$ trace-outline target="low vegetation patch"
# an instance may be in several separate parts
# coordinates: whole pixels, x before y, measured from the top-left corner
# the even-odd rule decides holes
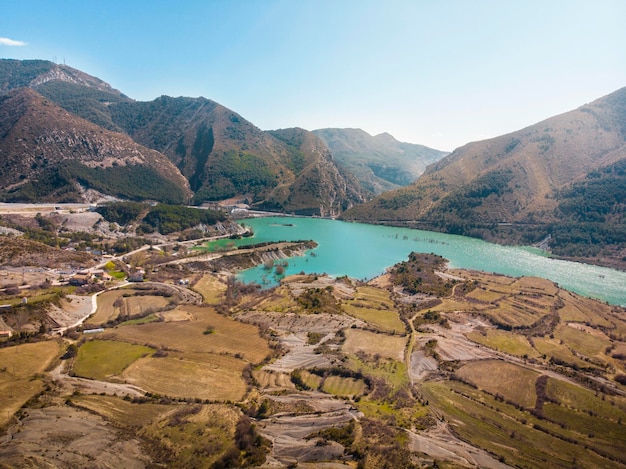
[[[140,358],[153,353],[156,349],[140,345],[135,345],[117,341],[96,339],[86,342],[80,346],[73,368],[73,372],[77,375],[82,377],[100,380],[106,380],[121,375],[124,370],[132,363]]]
[[[406,291],[411,294],[430,294],[442,297],[450,295],[453,284],[451,281],[442,279],[440,276],[436,275],[436,271],[443,270],[445,266],[445,258],[432,254],[423,254],[412,252],[409,256],[408,261],[401,262],[390,269],[391,280],[393,284],[401,286]]]

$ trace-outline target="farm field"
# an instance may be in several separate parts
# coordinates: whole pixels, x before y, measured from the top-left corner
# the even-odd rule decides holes
[[[605,437],[615,445],[620,443],[622,437],[612,438],[608,431],[605,436],[602,420],[596,420],[597,432],[593,437],[581,434],[571,428],[572,421],[567,420],[553,423],[544,419],[538,419],[532,414],[500,401],[490,395],[462,383],[454,382],[431,382],[423,384],[422,390],[432,405],[436,405],[452,422],[452,426],[462,439],[486,450],[500,455],[500,461],[516,466],[537,467],[619,467],[626,462],[623,455],[609,454],[606,450]],[[600,438],[596,440],[597,433],[603,433]]]
[[[330,376],[325,379],[321,390],[332,395],[349,397],[360,396],[367,392],[368,388],[365,382],[360,379],[350,378],[346,378],[338,376]]]
[[[342,351],[347,354],[355,355],[360,352],[372,356],[377,356],[388,358],[400,362],[404,362],[404,352],[407,342],[407,337],[391,335],[377,333],[359,329],[349,329],[345,331],[346,340],[342,347]]]
[[[80,346],[73,368],[75,374],[82,377],[100,380],[109,380],[114,379],[120,375],[130,364],[139,359],[156,351],[154,348],[122,342],[109,340],[92,340],[86,342]]]
[[[574,354],[569,347],[561,343],[560,339],[553,339],[541,337],[539,338],[533,338],[534,347],[540,354],[545,355],[545,359],[555,361],[577,367],[587,367],[591,365],[575,355]]]
[[[89,319],[89,323],[95,325],[102,325],[109,321],[118,319],[120,317],[140,315],[150,311],[154,311],[162,309],[169,304],[169,299],[161,296],[144,295],[138,296],[133,296],[139,291],[134,289],[122,288],[104,292],[97,297],[97,309],[93,316]]]
[[[219,304],[223,300],[227,288],[226,284],[214,275],[206,273],[193,285],[193,289],[202,295],[204,303],[211,305]]]
[[[55,341],[46,341],[20,345],[0,349],[0,426],[5,425],[13,414],[28,400],[43,389],[42,377],[39,376],[59,353],[60,349],[59,344]]]
[[[384,332],[400,334],[406,332],[405,324],[400,320],[399,315],[387,290],[377,288],[369,286],[358,286],[354,299],[343,301],[342,306],[343,310],[348,314],[364,321]]]
[[[537,357],[541,355],[531,344],[525,336],[506,331],[495,329],[491,329],[481,332],[475,331],[466,335],[471,340],[489,347],[515,356]]]
[[[123,373],[124,380],[150,392],[176,398],[186,398],[219,401],[240,401],[247,387],[241,374],[248,363],[234,357],[209,353],[178,353],[172,352],[163,357],[145,357],[134,362]]]
[[[270,352],[267,342],[261,338],[257,327],[237,321],[219,314],[209,307],[183,305],[176,309],[185,312],[195,319],[172,322],[158,322],[120,327],[106,332],[100,337],[114,339],[136,344],[148,345],[157,348],[165,348],[181,352],[189,353],[194,352],[239,355],[251,363],[259,363],[265,359]],[[204,334],[209,330],[213,332]]]
[[[365,467],[425,467],[478,467],[503,468],[502,463],[514,467],[625,467],[626,386],[621,383],[626,353],[624,311],[567,293],[551,282],[533,278],[515,278],[455,270],[423,277],[439,295],[442,277],[454,285],[441,297],[406,290],[390,275],[370,283],[321,275],[297,275],[283,280],[277,288],[265,290],[222,281],[202,264],[179,264],[150,270],[154,280],[101,298],[110,310],[100,320],[118,317],[96,336],[71,330],[48,351],[33,349],[23,356],[34,362],[31,372],[13,380],[9,394],[0,387],[0,401],[7,416],[17,411],[6,427],[12,438],[0,438],[0,457],[27,457],[49,467],[85,467],[101,453],[110,467],[252,467],[269,454],[264,467]],[[118,309],[137,312],[137,304],[152,297],[173,302],[166,310],[121,323]],[[20,346],[0,349],[0,386],[9,374],[9,353],[27,349]],[[70,344],[78,345],[77,353],[47,373],[44,368]],[[422,274],[434,262],[411,256],[411,268]],[[180,278],[193,279],[193,289],[170,284]],[[21,397],[19,403],[1,401],[8,395]]]
[[[84,395],[72,396],[72,403],[79,407],[87,409],[112,421],[133,427],[142,427],[151,423],[159,417],[173,411],[172,407],[168,405],[150,403],[134,404],[118,397],[110,396]]]
[[[536,403],[535,383],[540,374],[535,371],[513,364],[498,360],[483,360],[481,361],[471,362],[461,367],[457,372],[458,376],[493,395],[500,395],[506,400],[511,401],[525,408],[533,408]]]

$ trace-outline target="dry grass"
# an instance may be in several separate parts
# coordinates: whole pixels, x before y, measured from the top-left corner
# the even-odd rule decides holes
[[[172,407],[167,405],[155,404],[149,403],[135,404],[114,396],[86,395],[72,396],[72,403],[77,406],[87,409],[109,420],[117,423],[134,427],[142,427],[149,424],[161,416],[172,411]]]
[[[34,379],[36,374],[43,372],[59,352],[59,344],[54,341],[47,341],[8,347],[0,349],[0,425],[6,424],[11,416],[26,402],[44,388],[40,379]]]
[[[475,300],[486,303],[490,303],[495,302],[501,299],[505,296],[504,292],[487,289],[485,287],[481,288],[477,288],[467,294],[466,296]]]
[[[541,375],[539,373],[507,362],[496,360],[486,360],[482,361],[469,363],[460,368],[457,373],[464,379],[487,391],[492,394],[500,394],[506,399],[528,408],[534,407],[536,399],[535,386],[536,379]]]
[[[483,305],[477,304],[476,303],[457,298],[447,298],[443,299],[442,303],[436,306],[429,308],[433,311],[442,312],[458,312],[456,311],[466,312],[481,311],[487,308]]]
[[[205,304],[209,304],[211,305],[218,304],[223,300],[227,288],[226,284],[214,275],[206,273],[193,285],[193,289],[202,295]]]
[[[116,320],[119,314],[119,308],[113,306],[117,299],[130,292],[127,290],[118,289],[101,293],[97,298],[97,309],[93,316],[89,318],[89,323],[94,324],[103,324],[110,320]]]
[[[129,289],[117,289],[98,294],[97,303],[97,309],[94,315],[89,319],[89,323],[97,325],[103,324],[108,321],[117,319],[121,314],[130,315],[137,315],[142,314],[150,310],[155,311],[163,308],[168,305],[170,299],[160,296],[152,296],[148,295],[136,296],[128,296],[134,294],[137,290]],[[119,298],[124,303],[120,306],[113,306]]]
[[[609,327],[614,325],[605,318],[611,313],[611,307],[600,302],[582,297],[570,292],[562,290],[559,295],[565,304],[558,312],[563,322],[581,322],[590,324],[594,326]]]
[[[406,330],[404,323],[400,319],[397,310],[377,309],[359,306],[360,302],[347,302],[342,305],[343,310],[348,314],[362,320],[384,332],[403,334]]]
[[[490,329],[482,333],[475,331],[466,335],[471,340],[489,347],[515,356],[538,357],[539,353],[531,345],[526,337],[518,334],[496,329]]]
[[[556,361],[579,367],[586,367],[591,366],[587,362],[575,356],[569,348],[565,345],[560,343],[560,339],[552,339],[543,337],[545,338],[533,338],[535,348],[540,354],[545,355],[547,360],[553,357]]]
[[[124,371],[123,376],[126,381],[150,392],[177,398],[193,398],[226,401],[238,401],[242,399],[246,389],[246,385],[242,377],[243,370],[247,365],[245,361],[229,356],[206,353],[198,354],[169,353],[166,357],[156,358],[148,357],[136,361]]]
[[[295,389],[295,385],[291,381],[290,375],[286,373],[273,372],[261,370],[254,370],[253,375],[254,379],[258,382],[260,388],[282,388]]]
[[[343,352],[354,355],[359,352],[363,352],[369,355],[387,358],[401,362],[404,362],[404,352],[407,342],[407,338],[405,337],[376,333],[359,329],[347,329],[345,333],[346,339],[342,347]]]
[[[562,325],[557,328],[554,336],[562,341],[573,350],[588,357],[595,357],[603,359],[606,357],[603,354],[604,350],[612,344],[609,339],[598,336],[568,325]]]
[[[322,377],[316,374],[311,373],[305,370],[303,370],[300,374],[303,383],[311,389],[316,390],[319,388],[322,383]]]
[[[103,337],[126,341],[127,342],[155,346],[183,352],[220,353],[240,356],[252,363],[260,363],[269,355],[270,351],[266,341],[261,338],[256,326],[242,323],[216,313],[212,308],[199,306],[179,306],[177,310],[188,312],[196,320],[176,322],[162,322],[120,327],[104,334]],[[209,334],[204,333],[209,328],[214,331]]]
[[[510,286],[513,290],[517,290],[526,294],[532,294],[554,296],[559,292],[559,288],[551,281],[546,279],[535,277],[521,277],[511,284]]]

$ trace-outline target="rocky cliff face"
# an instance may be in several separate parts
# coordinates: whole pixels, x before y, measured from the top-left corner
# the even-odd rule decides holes
[[[280,201],[280,190],[271,196],[278,202],[283,204],[288,211],[291,204],[299,207],[297,213],[303,214],[318,215],[325,217],[335,217],[345,210],[365,200],[359,184],[353,175],[342,169],[336,164],[328,148],[321,139],[311,132],[297,128],[274,131],[270,133],[295,150],[294,155],[300,155],[298,163],[301,168],[292,184],[292,188],[284,202]]]

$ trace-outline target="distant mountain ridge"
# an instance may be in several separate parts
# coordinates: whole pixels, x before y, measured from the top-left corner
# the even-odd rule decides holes
[[[365,200],[357,180],[337,168],[329,152],[314,148],[315,153],[307,153],[309,147],[300,148],[259,129],[239,115],[213,101],[203,98],[172,98],[164,96],[150,102],[135,102],[101,80],[74,69],[45,61],[26,61],[0,60],[0,94],[16,88],[30,87],[71,113],[81,117],[104,129],[129,136],[136,142],[166,156],[178,169],[173,175],[183,173],[193,191],[192,202],[199,204],[204,202],[235,198],[249,203],[256,208],[325,216],[337,216],[342,210]],[[304,182],[310,175],[319,186],[312,192]],[[56,124],[49,120],[50,131]],[[304,194],[298,192],[306,187]]]
[[[572,111],[548,119],[513,133],[463,146],[430,167],[416,182],[405,188],[383,194],[375,199],[344,214],[347,219],[369,221],[387,220],[393,223],[410,221],[421,227],[506,242],[526,243],[537,242],[550,235],[552,248],[561,255],[571,256],[600,254],[600,246],[605,246],[613,252],[604,254],[619,258],[626,247],[625,204],[626,192],[624,167],[626,163],[626,87]],[[590,210],[573,210],[572,199]]]
[[[326,143],[337,162],[355,175],[365,189],[375,195],[410,184],[416,180],[424,171],[428,165],[439,160],[448,154],[422,145],[400,142],[388,133],[384,133],[373,136],[360,129],[351,129],[327,128],[312,131]]]

